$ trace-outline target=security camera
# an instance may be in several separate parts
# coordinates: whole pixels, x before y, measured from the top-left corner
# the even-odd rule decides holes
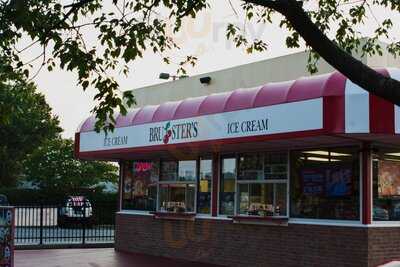
[[[163,79],[168,80],[170,78],[170,74],[168,73],[160,73],[159,75],[159,79]]]
[[[207,76],[208,77],[204,77],[200,78],[200,82],[201,84],[205,84],[209,85],[211,81],[211,77]]]

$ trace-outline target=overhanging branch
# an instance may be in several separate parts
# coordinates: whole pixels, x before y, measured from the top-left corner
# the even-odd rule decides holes
[[[282,1],[266,0],[244,0],[244,2],[254,4],[259,6],[263,6],[264,7],[273,9],[279,12],[283,9]]]
[[[400,82],[377,72],[354,57],[343,50],[327,37],[312,21],[306,12],[298,2],[294,0],[280,0],[276,1],[262,0],[242,0],[247,3],[251,3],[273,9],[283,15],[291,24],[294,30],[298,32],[308,45],[314,49],[323,59],[353,82],[366,90],[372,94],[376,95],[390,102],[400,106]]]

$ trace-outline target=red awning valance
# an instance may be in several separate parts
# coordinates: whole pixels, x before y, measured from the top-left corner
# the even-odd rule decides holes
[[[241,142],[248,138],[256,136],[257,141],[264,136],[280,138],[283,133],[286,138],[295,137],[299,134],[307,136],[307,132],[327,135],[332,134],[385,134],[394,135],[396,131],[396,119],[397,107],[369,93],[355,85],[339,72],[334,72],[329,74],[302,78],[294,81],[267,84],[259,87],[248,89],[239,89],[229,92],[187,99],[181,101],[169,102],[160,105],[148,106],[132,110],[126,116],[118,115],[116,119],[116,131],[106,137],[103,133],[94,133],[95,118],[91,117],[84,121],[77,132],[77,155],[82,158],[90,154],[92,159],[95,152],[103,155],[122,150],[133,152],[144,148],[161,150],[163,145],[182,145],[187,143],[216,142],[220,143],[227,139],[231,144],[233,139]],[[385,75],[400,78],[400,69],[378,69]],[[171,138],[161,140],[159,134],[163,137],[168,134],[167,122],[172,124]],[[290,125],[299,124],[295,127],[285,126],[281,120],[286,120]],[[223,128],[228,133],[218,133],[218,128]],[[262,129],[264,124],[270,124],[267,129]],[[300,120],[304,123],[305,127],[301,127]],[[204,133],[194,131],[200,131],[199,126]]]

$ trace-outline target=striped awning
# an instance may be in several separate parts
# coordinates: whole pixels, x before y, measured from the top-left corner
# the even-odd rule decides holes
[[[374,134],[396,136],[400,131],[400,112],[399,107],[369,93],[353,83],[339,72],[303,78],[293,81],[271,83],[251,89],[238,89],[233,91],[143,107],[132,110],[125,116],[117,115],[114,132],[106,134],[102,132],[98,133],[94,131],[95,118],[91,117],[83,122],[76,133],[76,154],[78,158],[88,159],[103,158],[115,158],[119,155],[137,153],[144,151],[160,151],[189,146],[196,147],[241,143],[263,142],[303,137],[364,134],[370,135]],[[378,69],[383,74],[400,80],[400,69]]]

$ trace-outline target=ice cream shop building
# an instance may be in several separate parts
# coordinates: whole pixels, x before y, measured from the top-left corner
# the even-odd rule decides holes
[[[107,134],[94,131],[95,118],[89,118],[82,123],[76,135],[76,156],[81,159],[118,161],[120,165],[120,209],[116,216],[116,250],[155,255],[229,266],[376,266],[400,257],[400,108],[366,92],[342,75],[322,63],[320,75],[304,77],[304,53],[292,55],[140,89],[135,92],[140,107],[133,109],[125,116],[117,116],[115,131]],[[381,57],[361,59],[385,75],[400,79],[400,70],[389,66],[397,66],[397,62]],[[207,76],[208,85],[198,81]]]

